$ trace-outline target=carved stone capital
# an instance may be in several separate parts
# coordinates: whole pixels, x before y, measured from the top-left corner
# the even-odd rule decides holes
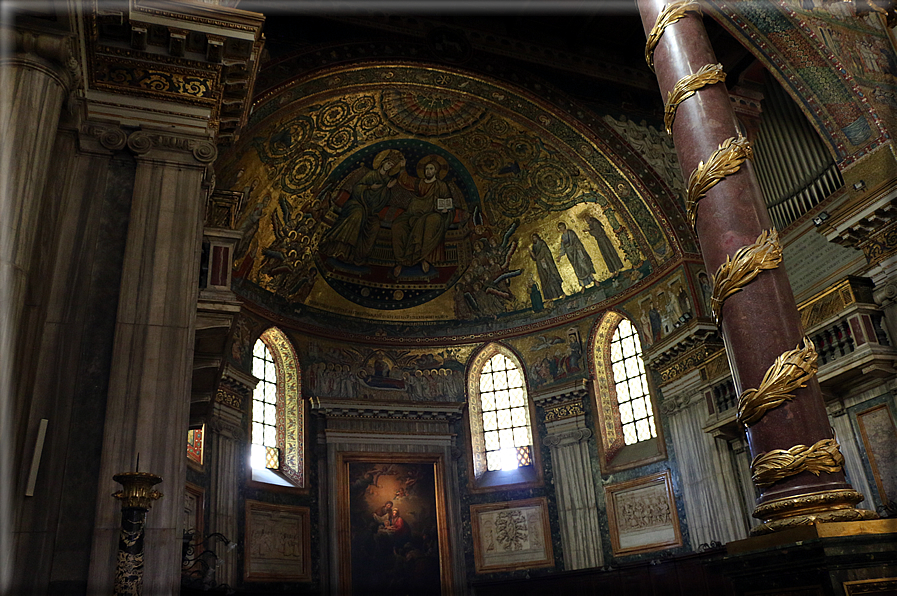
[[[558,447],[564,445],[580,443],[591,438],[593,434],[590,429],[585,427],[558,433],[550,433],[545,437],[544,442],[548,447]]]
[[[223,415],[219,412],[211,417],[208,426],[212,432],[235,441],[242,441],[246,439],[246,432],[242,426],[241,422],[231,416]]]
[[[897,302],[897,280],[886,283],[876,288],[873,292],[873,298],[875,302],[883,307],[886,307]]]
[[[139,156],[145,156],[154,151],[165,154],[176,155],[182,159],[186,154],[191,155],[198,163],[205,164],[213,162],[217,156],[217,149],[214,143],[209,140],[188,137],[160,131],[148,130],[138,130],[127,137],[127,147]]]
[[[90,145],[92,140],[96,142],[105,150],[112,152],[121,150],[125,147],[127,140],[127,134],[118,126],[113,124],[100,122],[86,121],[81,126],[79,130],[79,137],[82,149],[91,149]]]

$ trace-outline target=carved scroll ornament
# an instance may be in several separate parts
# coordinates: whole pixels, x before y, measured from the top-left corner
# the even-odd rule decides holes
[[[668,94],[665,109],[664,120],[667,134],[672,134],[672,127],[678,107],[681,103],[692,96],[700,89],[706,86],[725,81],[726,75],[721,64],[708,64],[699,69],[696,73],[682,77]]]
[[[746,390],[739,396],[737,419],[746,426],[751,426],[760,420],[766,412],[794,398],[793,391],[806,386],[806,384],[818,370],[818,355],[812,340],[805,336],[802,347],[788,351],[780,355],[766,373],[759,387]]]
[[[773,229],[762,232],[755,243],[737,250],[734,257],[728,257],[713,277],[713,288],[711,298],[711,314],[714,321],[719,325],[722,317],[722,305],[727,298],[740,291],[764,270],[775,269],[782,260],[782,250],[778,240],[778,232]]]
[[[679,0],[666,5],[660,12],[653,27],[648,36],[645,48],[645,59],[650,69],[654,72],[654,52],[665,29],[685,16],[687,12],[692,12],[702,16],[700,3],[688,0]]]
[[[810,472],[817,476],[822,472],[832,473],[841,471],[844,462],[844,458],[835,439],[824,439],[809,447],[805,445],[797,445],[787,450],[773,450],[759,455],[751,462],[752,480],[756,486],[762,488],[768,487],[779,481],[802,472]]]
[[[724,178],[737,172],[746,159],[753,159],[753,152],[751,146],[745,138],[740,135],[725,140],[712,155],[708,158],[707,162],[701,161],[689,177],[685,200],[687,212],[692,226],[696,225],[698,201],[705,196],[707,192]]]

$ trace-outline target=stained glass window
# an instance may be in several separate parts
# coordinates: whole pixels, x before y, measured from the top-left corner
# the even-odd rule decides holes
[[[532,437],[524,379],[520,369],[513,361],[500,352],[489,359],[481,370],[479,383],[481,412],[486,464],[486,471],[509,470],[532,464]]]
[[[618,406],[622,425],[625,445],[630,445],[656,437],[656,429],[639,338],[636,329],[627,319],[622,319],[616,329],[610,344],[612,372],[616,390]]]
[[[280,460],[277,442],[277,371],[275,362],[269,348],[260,338],[255,344],[253,351],[253,375],[259,380],[254,391],[252,409],[251,466],[257,469],[263,468],[276,469],[280,468]]]

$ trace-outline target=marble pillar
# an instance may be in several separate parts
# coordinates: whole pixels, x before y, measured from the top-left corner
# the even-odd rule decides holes
[[[71,57],[69,39],[65,36],[3,27],[0,31],[0,40],[5,51],[0,57],[0,157],[0,396],[23,396],[17,363],[28,359],[20,347],[23,325],[21,325],[35,242],[40,226],[38,219],[42,204],[41,199],[62,106],[72,82],[67,66]],[[13,497],[11,490],[16,484],[11,466],[17,452],[21,450],[26,433],[21,418],[27,407],[22,398],[0,400],[0,435],[7,439],[0,442],[0,592],[12,583],[12,548],[11,541]]]
[[[845,471],[853,487],[866,497],[863,501],[857,504],[858,508],[870,510],[875,510],[874,502],[872,497],[874,489],[870,486],[864,470],[859,444],[850,422],[850,418],[841,403],[829,407],[831,425],[841,447],[841,451],[845,459]]]
[[[203,217],[206,199],[203,182],[207,165],[217,156],[215,146],[209,140],[147,129],[130,134],[126,146],[134,153],[137,162],[117,315],[106,414],[88,592],[109,594],[115,567],[115,548],[118,522],[113,502],[103,496],[112,492],[112,475],[133,470],[138,452],[142,470],[150,470],[162,477],[160,491],[179,495],[186,481],[185,441],[188,423]],[[182,499],[162,499],[147,522],[144,590],[153,596],[179,593],[180,585]]]
[[[732,157],[714,160],[729,143],[739,144],[740,133],[725,85],[709,76],[703,85],[693,84],[694,95],[685,95],[669,124],[685,179],[689,179],[702,162],[710,165],[719,183],[705,185],[703,194],[693,196],[695,225],[707,270],[716,274],[715,290],[722,289],[723,265],[730,258],[743,262],[734,278],[742,278],[736,293],[721,292],[720,325],[738,393],[758,387],[777,357],[800,346],[804,335],[786,271],[775,253],[781,251],[749,159],[739,158],[733,150]],[[754,529],[755,534],[820,521],[845,521],[869,517],[853,505],[863,498],[847,483],[831,442],[833,438],[816,375],[806,379],[804,386],[789,392],[794,397],[768,409],[746,430],[752,458],[763,458],[770,466],[758,485],[761,490],[755,515],[767,522]],[[669,3],[665,0],[639,0],[638,4],[647,36],[658,41],[652,57],[661,93],[666,101],[688,82],[700,82],[699,73],[717,63],[695,2],[679,19],[655,29],[665,8],[684,7],[687,2]],[[754,245],[753,255],[770,254],[762,268],[758,259],[739,258],[738,251]],[[764,456],[776,451],[794,464],[788,466]]]
[[[707,407],[704,395],[697,393],[678,399],[665,398],[661,408],[669,422],[669,434],[676,456],[682,481],[681,488],[689,535],[692,549],[697,550],[698,546],[716,541],[722,543],[745,538],[748,531],[747,518],[752,510],[744,511],[737,478],[730,459],[727,442],[714,438],[702,430],[707,418]]]
[[[210,471],[211,493],[209,524],[209,529],[205,534],[220,533],[233,542],[239,538],[238,522],[240,498],[239,487],[245,475],[246,443],[247,436],[243,426],[241,411],[222,402],[226,400],[233,404],[238,400],[244,403],[245,398],[232,389],[219,388],[219,394],[227,394],[231,399],[217,399],[212,408],[212,415],[207,428],[211,432],[207,463],[207,467]],[[215,552],[218,556],[215,578],[217,584],[226,584],[233,587],[238,583],[236,552]]]
[[[585,416],[580,407],[579,413],[570,417],[558,418],[546,422],[547,434],[544,441],[550,449],[552,459],[554,480],[565,565],[565,570],[585,569],[604,566],[601,544],[598,509],[588,444],[592,434],[585,422]]]

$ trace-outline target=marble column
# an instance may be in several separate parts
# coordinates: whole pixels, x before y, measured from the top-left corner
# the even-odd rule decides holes
[[[864,470],[860,448],[855,434],[851,425],[850,418],[841,402],[829,407],[831,425],[841,447],[841,451],[845,459],[845,471],[855,489],[865,495],[866,499],[856,505],[860,508],[870,510],[875,510],[873,498],[873,488],[870,486]]]
[[[743,399],[745,390],[758,387],[778,356],[797,348],[805,337],[787,276],[781,261],[781,249],[762,197],[745,144],[741,141],[726,87],[703,68],[718,64],[707,36],[697,3],[639,0],[638,4],[646,34],[658,42],[652,56],[662,96],[669,103],[669,94],[687,86],[696,91],[679,103],[669,124],[685,178],[689,179],[703,161],[705,177],[702,192],[692,195],[694,222],[708,272],[716,273],[715,288],[722,302],[717,311],[735,384]],[[822,521],[844,521],[869,517],[853,506],[862,498],[846,481],[815,374],[802,382],[806,385],[787,392],[794,397],[764,411],[746,430],[760,495],[754,515],[766,522],[752,531],[756,533]],[[692,7],[664,28],[654,28],[666,6],[667,14],[676,7]],[[721,280],[727,276],[721,267],[730,258],[738,261],[728,289]],[[764,462],[764,475],[756,476],[759,462]],[[769,456],[773,453],[782,457],[777,462]]]
[[[42,203],[41,199],[62,106],[72,81],[66,65],[71,58],[68,37],[44,32],[33,32],[3,27],[0,31],[0,42],[5,50],[13,50],[0,56],[0,156],[0,396],[19,395],[21,382],[13,374],[21,369],[16,364],[28,359],[19,346],[23,328],[21,324]],[[11,582],[13,548],[9,541],[12,519],[12,488],[15,484],[12,469],[13,453],[21,448],[25,433],[19,418],[27,408],[17,399],[0,399],[0,435],[6,438],[0,442],[0,592]],[[14,413],[13,403],[19,405]]]
[[[232,541],[238,540],[239,488],[246,473],[246,434],[243,424],[243,410],[251,396],[256,380],[233,369],[227,373],[217,391],[210,421],[207,427],[211,432],[207,464],[210,474],[211,494],[208,534],[219,532]],[[238,581],[236,553],[216,552],[218,559],[215,578],[216,583],[235,587]],[[241,376],[240,381],[234,380],[235,376]]]
[[[687,523],[692,549],[696,550],[700,544],[709,544],[714,541],[725,543],[747,537],[748,528],[747,518],[751,510],[744,511],[735,473],[729,456],[727,443],[704,432],[702,427],[707,418],[707,404],[701,392],[677,398],[666,398],[661,407],[669,422],[670,436],[682,481],[681,487]]]
[[[584,569],[603,566],[603,554],[601,545],[598,508],[588,444],[592,434],[585,421],[585,414],[580,399],[571,403],[564,402],[545,407],[546,435],[544,442],[550,448],[565,565],[566,570]]]
[[[126,146],[135,154],[137,163],[117,315],[106,413],[88,593],[109,593],[115,567],[115,548],[118,522],[113,502],[103,496],[113,492],[112,475],[133,470],[138,452],[142,470],[150,470],[163,478],[159,490],[171,494],[180,494],[186,480],[185,442],[188,425],[203,216],[206,199],[203,182],[206,167],[216,156],[215,146],[209,140],[147,129],[130,134]],[[180,588],[182,498],[162,499],[147,522],[144,588],[149,595],[177,594]]]

